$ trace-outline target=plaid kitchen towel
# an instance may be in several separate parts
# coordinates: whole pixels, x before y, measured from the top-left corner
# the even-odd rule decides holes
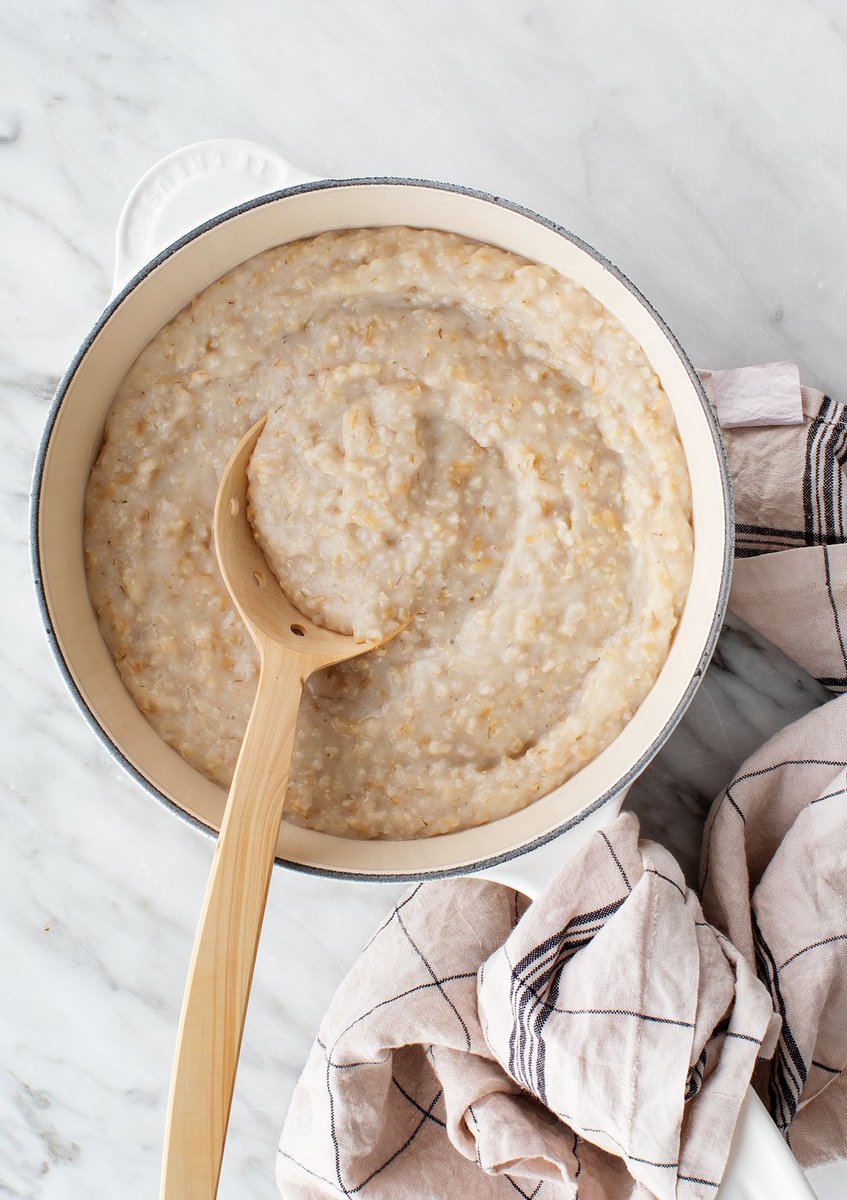
[[[736,497],[736,558],[730,604],[733,610],[833,691],[847,692],[847,409],[820,392],[803,388],[804,425],[775,428],[748,428],[731,431],[726,438]]]
[[[847,1156],[847,773],[847,598],[847,408],[817,390],[802,388],[803,426],[736,429],[725,435],[736,500],[736,558],[730,602],[732,609],[835,693],[837,698],[774,736],[741,770],[710,811],[704,842],[700,894],[708,918],[730,938],[769,989],[782,1025],[775,1055],[758,1065],[753,1082],[800,1161],[808,1165]]]
[[[714,804],[706,830],[699,899],[689,888],[670,853],[640,838],[632,813],[593,837],[533,905],[499,885],[471,879],[418,885],[409,891],[382,925],[336,994],[295,1093],[280,1143],[277,1174],[285,1200],[360,1196],[368,1200],[425,1200],[460,1195],[469,1200],[620,1200],[650,1196],[702,1200],[716,1195],[739,1109],[751,1077],[801,1162],[812,1163],[844,1155],[847,1133],[847,700],[844,695],[782,732],[748,762]],[[844,525],[845,411],[818,393],[804,390],[804,425],[734,430],[726,437],[736,490],[739,554],[732,606],[836,690],[847,688],[841,621],[846,621]]]

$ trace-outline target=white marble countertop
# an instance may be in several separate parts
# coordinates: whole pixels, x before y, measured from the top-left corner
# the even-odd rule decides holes
[[[171,1053],[188,955],[213,843],[150,800],[105,753],[79,716],[52,663],[36,612],[27,558],[27,496],[35,446],[57,378],[109,295],[116,214],[133,183],[160,155],[214,135],[266,142],[314,173],[414,175],[467,183],[513,198],[569,226],[616,261],[663,313],[698,364],[719,367],[792,357],[808,383],[847,394],[844,331],[847,300],[847,14],[838,0],[719,0],[698,7],[665,0],[565,5],[556,0],[523,0],[498,7],[481,0],[375,0],[371,4],[196,0],[167,5],[131,0],[109,5],[67,0],[61,5],[6,5],[0,15],[4,84],[0,98],[0,313],[5,334],[0,371],[2,614],[2,783],[0,862],[0,1197],[126,1199],[155,1195]],[[398,888],[337,883],[277,870],[273,881],[220,1195],[271,1200],[276,1139],[294,1082],[332,990]],[[669,842],[692,869],[704,810],[738,763],[770,733],[826,697],[787,660],[734,623],[684,724],[631,796],[649,832]],[[844,1195],[847,1167],[815,1172],[821,1197]]]

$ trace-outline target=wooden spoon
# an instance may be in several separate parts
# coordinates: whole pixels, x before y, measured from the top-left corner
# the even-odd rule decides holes
[[[162,1200],[212,1200],[216,1196],[247,1006],[286,792],[296,721],[304,684],[311,672],[359,655],[379,644],[332,632],[314,624],[290,603],[257,546],[247,515],[247,466],[266,418],[261,419],[245,436],[228,464],[218,491],[214,520],[216,551],[225,583],[260,652],[260,671],[257,693],[227,801],[190,964],[176,1048],[167,1121],[161,1191]]]

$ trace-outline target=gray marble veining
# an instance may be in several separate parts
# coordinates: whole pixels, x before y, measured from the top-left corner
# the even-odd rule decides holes
[[[664,314],[698,364],[717,367],[794,357],[808,383],[847,394],[843,336],[847,290],[847,10],[835,0],[721,0],[699,7],[664,0],[570,6],[554,0],[520,0],[498,7],[480,0],[376,0],[370,4],[194,0],[166,6],[135,0],[108,5],[68,0],[56,5],[6,5],[0,12],[3,82],[0,94],[0,312],[5,335],[0,360],[0,541],[2,644],[2,806],[0,810],[0,1197],[104,1200],[155,1195],[170,1059],[186,965],[213,844],[150,800],[115,765],[88,731],[60,681],[40,630],[29,573],[25,514],[33,456],[54,384],[109,293],[114,223],[125,196],[146,167],[177,146],[215,136],[242,136],[273,146],[305,168],[327,175],[407,174],[468,183],[516,199],[572,228],[618,263]],[[341,976],[398,889],[275,872],[244,1049],[220,1196],[272,1198],[274,1148],[288,1098],[322,1012]],[[731,619],[701,690],[669,744],[629,795],[647,833],[670,844],[694,877],[702,819],[713,796],[764,737],[827,697],[799,668]],[[847,1170],[836,1166],[814,1173],[821,1197],[842,1196]]]

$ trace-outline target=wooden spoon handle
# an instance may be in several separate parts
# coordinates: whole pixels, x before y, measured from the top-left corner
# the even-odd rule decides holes
[[[237,764],[218,841],[192,955],[177,1038],[166,1131],[161,1191],[161,1200],[214,1200],[217,1190],[246,1012],[286,791],[296,721],[303,688],[303,658],[278,645],[267,644],[256,699]]]

